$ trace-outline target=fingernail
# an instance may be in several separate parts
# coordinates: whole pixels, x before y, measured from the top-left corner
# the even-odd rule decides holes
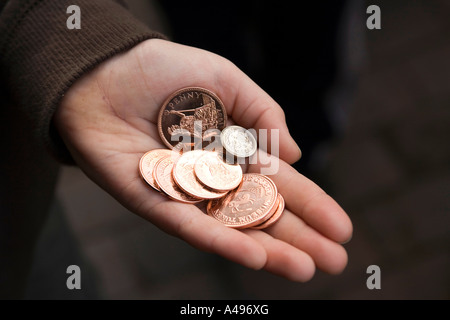
[[[348,243],[352,240],[353,234],[352,234],[349,239],[348,239],[345,241],[340,243],[343,245]]]
[[[299,156],[298,155],[298,160],[300,160],[302,156],[302,152],[299,146],[296,144],[297,148],[298,148],[298,152]]]

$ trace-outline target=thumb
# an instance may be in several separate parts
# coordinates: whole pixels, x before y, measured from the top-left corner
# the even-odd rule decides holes
[[[237,124],[249,129],[252,128],[256,130],[261,148],[272,154],[278,155],[281,159],[291,164],[299,160],[301,156],[301,150],[290,134],[286,123],[284,111],[271,97],[246,75],[241,71],[236,66],[232,76],[234,78],[226,85],[220,86],[218,92],[223,101],[228,113]]]

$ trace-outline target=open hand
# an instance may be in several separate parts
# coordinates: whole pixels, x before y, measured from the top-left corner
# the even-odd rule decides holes
[[[299,173],[289,165],[300,158],[300,150],[289,134],[282,110],[279,105],[231,62],[213,53],[163,40],[152,39],[143,42],[132,49],[106,61],[77,81],[66,94],[54,117],[55,125],[79,167],[95,182],[131,211],[151,222],[163,230],[184,240],[202,250],[214,253],[253,269],[263,269],[295,281],[306,281],[312,278],[317,267],[327,273],[336,274],[342,272],[347,263],[347,254],[341,244],[351,238],[352,225],[348,217],[338,204],[314,183]],[[165,99],[176,90],[187,86],[203,87],[216,93],[224,103],[229,117],[237,124],[247,128],[280,130],[279,149],[280,164],[278,172],[271,176],[286,201],[286,209],[279,221],[267,229],[239,231],[228,227],[204,213],[197,206],[172,201],[151,188],[141,179],[138,168],[139,160],[144,153],[154,148],[165,148],[158,134],[157,119],[160,108]],[[259,171],[258,165],[251,165],[248,171]]]

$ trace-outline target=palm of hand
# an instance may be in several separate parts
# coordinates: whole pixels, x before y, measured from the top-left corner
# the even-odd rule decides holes
[[[131,50],[108,60],[76,82],[66,95],[55,115],[55,124],[76,162],[87,175],[130,210],[153,223],[165,231],[183,239],[192,245],[203,250],[216,253],[250,268],[264,269],[292,280],[307,281],[312,277],[317,267],[328,273],[340,273],[348,262],[346,252],[339,243],[349,239],[352,232],[351,222],[343,210],[315,184],[297,172],[289,164],[299,159],[300,151],[286,129],[283,113],[277,104],[244,74],[228,61],[211,53],[161,40],[152,39],[144,42]],[[175,90],[189,86],[198,86],[207,88],[220,96],[226,106],[228,114],[237,123],[248,128],[280,128],[280,167],[278,173],[271,177],[286,200],[286,209],[281,219],[274,225],[263,231],[257,230],[238,231],[224,226],[219,222],[206,215],[196,206],[174,202],[152,190],[140,178],[137,167],[140,157],[149,150],[164,147],[159,136],[156,124],[159,110],[164,100]],[[257,171],[259,166],[253,165],[248,170]]]

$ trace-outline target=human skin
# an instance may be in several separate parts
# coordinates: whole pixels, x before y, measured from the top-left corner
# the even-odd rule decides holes
[[[210,52],[160,39],[152,39],[143,42],[128,51],[110,58],[75,82],[65,95],[54,116],[53,122],[75,161],[85,174],[128,209],[170,234],[179,237],[198,249],[218,254],[232,261],[254,269],[263,269],[291,280],[305,282],[312,278],[317,268],[327,273],[338,274],[343,271],[347,263],[347,253],[341,244],[349,240],[352,234],[352,223],[342,208],[316,184],[295,170],[290,164],[299,160],[301,153],[296,143],[290,136],[281,107],[247,76],[228,60]],[[226,227],[218,221],[204,213],[199,207],[170,200],[147,185],[141,178],[137,169],[140,157],[147,151],[157,148],[165,148],[158,134],[157,121],[159,110],[165,99],[176,90],[189,86],[203,87],[216,93],[222,100],[232,121],[246,128],[263,129],[279,129],[279,168],[277,173],[271,176],[286,201],[286,209],[279,221],[269,228],[262,230],[237,230]],[[250,164],[248,172],[260,172],[260,164]]]

